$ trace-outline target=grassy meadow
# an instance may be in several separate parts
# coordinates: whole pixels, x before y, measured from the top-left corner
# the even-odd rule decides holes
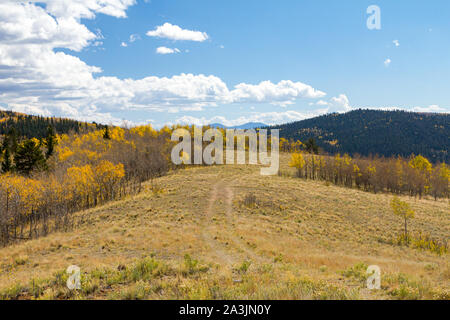
[[[381,193],[377,194],[331,185],[325,182],[304,180],[295,177],[295,169],[288,168],[289,154],[282,154],[280,176],[261,176],[258,166],[232,166],[190,167],[147,182],[140,194],[75,214],[74,226],[70,231],[54,233],[44,237],[0,249],[0,298],[5,299],[450,299],[450,264],[448,253],[438,254],[429,250],[399,245],[394,241],[403,229],[403,221],[393,214],[389,204],[393,196]],[[417,215],[408,224],[412,233],[423,232],[443,241],[450,235],[449,200],[418,199],[402,195],[401,199],[408,202]],[[69,291],[66,286],[68,276],[65,271],[70,264],[81,267],[82,290]],[[368,265],[379,265],[382,277],[380,290],[367,290],[366,285],[366,270]]]

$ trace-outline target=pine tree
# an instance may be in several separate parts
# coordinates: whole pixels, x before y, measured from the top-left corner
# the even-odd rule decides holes
[[[2,160],[1,169],[2,173],[6,173],[11,171],[12,167],[11,159],[10,154],[9,148],[7,145],[4,151],[3,162]]]
[[[307,142],[305,143],[306,149],[307,152],[317,154],[319,153],[319,148],[316,143],[314,139],[313,138],[309,138]]]
[[[32,171],[36,169],[38,170],[46,168],[46,161],[44,156],[42,152],[36,139],[29,139],[31,140],[26,140],[18,146],[17,150],[14,156],[14,161],[16,166],[16,170],[20,173],[24,175],[29,175]]]
[[[103,137],[104,139],[109,140],[111,139],[110,135],[109,128],[110,127],[106,126]]]
[[[55,135],[53,127],[49,125],[47,129],[47,135],[45,141],[45,145],[46,143],[47,150],[45,155],[46,159],[50,158],[53,155],[55,147],[56,147],[57,143],[56,135]]]
[[[8,144],[11,152],[14,153],[15,153],[18,145],[17,138],[17,133],[15,128],[14,127],[9,130],[6,140],[8,141]]]

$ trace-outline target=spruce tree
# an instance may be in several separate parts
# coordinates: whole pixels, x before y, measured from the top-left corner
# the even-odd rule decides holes
[[[18,145],[17,138],[17,133],[15,128],[14,127],[9,130],[8,135],[6,139],[7,139],[10,150],[13,153],[15,153]]]
[[[103,137],[104,139],[109,140],[111,139],[110,135],[109,128],[110,127],[106,126]]]
[[[24,175],[29,175],[34,170],[41,170],[46,168],[46,161],[44,156],[38,144],[35,140],[31,139],[30,140],[26,140],[18,146],[17,150],[14,156],[14,160],[16,168],[18,172]]]
[[[45,141],[45,142],[47,149],[47,150],[45,155],[47,160],[49,158],[53,155],[55,147],[56,147],[57,143],[56,135],[55,135],[53,127],[49,125],[47,129],[47,135]]]
[[[1,169],[2,173],[6,173],[11,171],[12,167],[11,159],[10,154],[9,148],[7,145],[4,151],[3,160],[1,164]]]
[[[314,139],[312,138],[310,138],[305,144],[307,152],[317,154],[319,153],[319,148],[316,143]]]

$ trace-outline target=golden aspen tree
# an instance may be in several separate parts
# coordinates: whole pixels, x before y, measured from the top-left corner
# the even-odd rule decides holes
[[[409,162],[409,166],[415,171],[414,181],[413,181],[416,193],[418,193],[420,198],[422,197],[423,193],[427,193],[430,188],[429,183],[432,170],[432,166],[428,159],[420,155],[416,156],[412,156]]]
[[[396,196],[395,195],[391,201],[391,207],[393,211],[394,214],[400,217],[404,220],[404,236],[406,241],[408,242],[408,230],[407,226],[408,220],[414,218],[415,214],[415,212],[410,208],[409,204],[401,200]]]
[[[298,177],[302,177],[302,171],[306,164],[306,162],[302,154],[303,153],[295,153],[291,155],[291,159],[289,163],[289,166],[297,169],[297,173]]]

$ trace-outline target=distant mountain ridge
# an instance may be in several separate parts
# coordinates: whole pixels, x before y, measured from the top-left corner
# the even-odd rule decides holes
[[[214,123],[209,125],[210,127],[226,129],[242,129],[246,130],[249,129],[253,129],[265,127],[267,126],[267,124],[256,122],[251,122],[237,126],[229,126],[229,127],[219,123]]]
[[[360,109],[343,114],[330,114],[292,123],[269,127],[280,129],[280,137],[297,140],[305,141],[310,138],[314,138],[321,149],[331,154],[340,153],[359,154],[365,156],[372,154],[389,157],[399,155],[407,158],[412,154],[420,154],[435,162],[449,162],[450,132],[450,114],[424,113],[418,113],[402,111],[390,111],[364,110]]]

